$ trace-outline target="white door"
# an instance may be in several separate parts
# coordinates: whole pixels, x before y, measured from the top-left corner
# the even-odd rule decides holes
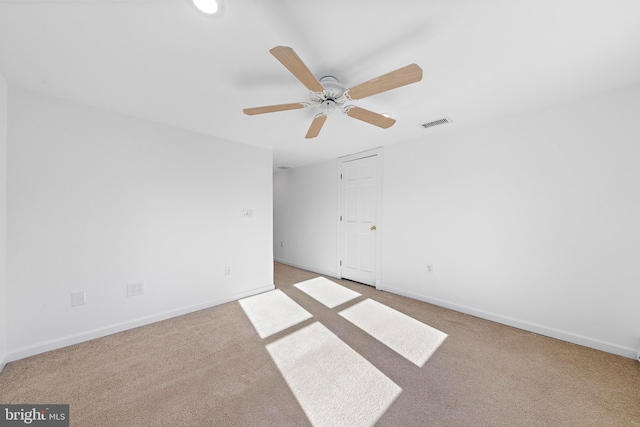
[[[369,157],[343,162],[341,169],[341,214],[340,218],[341,246],[341,277],[347,279],[374,286],[376,285],[376,219],[377,213],[376,194],[376,175],[378,156],[374,155]]]

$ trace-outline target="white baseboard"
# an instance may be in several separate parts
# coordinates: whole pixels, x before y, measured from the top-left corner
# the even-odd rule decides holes
[[[3,369],[4,364],[35,355],[102,337],[153,323],[226,303],[275,289],[275,285],[269,285],[232,295],[224,298],[164,312],[84,332],[50,340],[32,345],[26,346],[9,351],[0,365]]]
[[[295,263],[285,260],[275,258],[274,261],[283,264],[309,271],[326,276],[334,278],[338,278],[337,274],[338,273],[334,271],[332,272],[328,270],[319,269],[311,266],[307,266]]]
[[[472,315],[481,318],[550,337],[564,341],[618,355],[634,359],[636,358],[636,352],[634,349],[560,330],[501,315],[496,314],[446,301],[402,290],[384,286],[379,286],[378,289],[450,309]]]

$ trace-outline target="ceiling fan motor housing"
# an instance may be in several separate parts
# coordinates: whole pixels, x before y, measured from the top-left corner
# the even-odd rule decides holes
[[[320,79],[321,84],[325,90],[331,97],[336,98],[342,96],[345,90],[344,86],[338,82],[336,78],[332,76],[325,76]]]
[[[344,86],[338,82],[336,78],[332,76],[324,76],[319,80],[324,89],[324,92],[320,94],[317,100],[321,105],[324,114],[328,114],[334,111],[338,105],[340,108],[345,102],[343,95],[345,91]]]

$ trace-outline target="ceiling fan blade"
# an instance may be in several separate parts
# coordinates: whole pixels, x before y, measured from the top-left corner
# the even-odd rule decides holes
[[[295,52],[292,48],[283,46],[278,46],[271,49],[270,53],[279,61],[302,83],[311,91],[316,92],[323,92],[324,88],[318,80],[312,73]]]
[[[327,118],[327,115],[322,114],[318,114],[314,119],[305,137],[307,139],[313,138],[317,137],[319,133]]]
[[[396,120],[371,111],[357,107],[352,106],[348,110],[346,114],[350,117],[363,121],[368,123],[385,129],[391,127],[395,124]]]
[[[421,81],[423,72],[421,68],[414,63],[360,84],[352,88],[348,89],[348,94],[351,99],[355,100],[360,99],[416,82]]]
[[[305,104],[301,103],[292,103],[288,104],[285,104],[266,106],[249,108],[243,109],[243,112],[248,115],[252,115],[268,113],[290,110],[299,109],[305,108]]]

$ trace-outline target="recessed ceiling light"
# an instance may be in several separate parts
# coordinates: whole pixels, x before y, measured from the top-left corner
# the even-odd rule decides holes
[[[214,0],[192,0],[193,4],[195,5],[197,9],[206,14],[211,15],[215,14],[219,10],[219,6],[218,1]]]

